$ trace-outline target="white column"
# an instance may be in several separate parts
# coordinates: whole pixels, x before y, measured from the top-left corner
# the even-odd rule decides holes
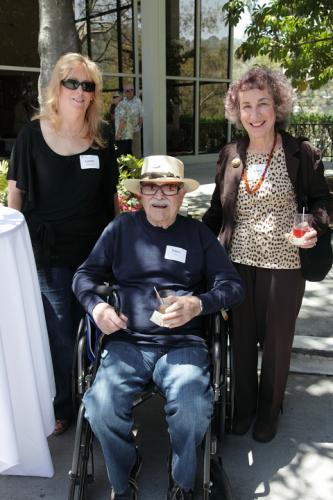
[[[141,0],[142,24],[142,80],[144,111],[144,155],[159,154],[165,154],[166,150],[166,84],[165,73],[166,69],[165,58],[165,0]]]

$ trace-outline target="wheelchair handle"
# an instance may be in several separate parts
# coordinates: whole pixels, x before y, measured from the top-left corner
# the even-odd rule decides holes
[[[121,310],[120,305],[120,300],[119,295],[117,291],[113,286],[107,285],[103,284],[105,285],[96,285],[93,290],[96,294],[106,299],[106,300],[109,304],[113,306],[117,314],[119,314]]]

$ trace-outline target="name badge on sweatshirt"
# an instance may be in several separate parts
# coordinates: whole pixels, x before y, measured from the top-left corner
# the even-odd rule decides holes
[[[97,155],[80,155],[80,163],[81,169],[100,169],[99,158]]]
[[[168,245],[166,245],[165,259],[177,261],[182,263],[186,263],[186,258],[187,250],[181,248]]]

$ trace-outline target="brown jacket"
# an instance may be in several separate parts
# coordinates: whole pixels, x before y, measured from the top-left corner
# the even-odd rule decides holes
[[[281,132],[282,142],[285,154],[287,170],[296,194],[299,211],[306,204],[310,213],[314,215],[314,226],[320,235],[325,232],[329,222],[330,198],[328,186],[324,176],[324,168],[319,151],[311,146],[308,142],[297,139],[285,132]],[[217,164],[217,171],[215,180],[216,184],[210,207],[203,217],[203,221],[218,237],[223,246],[228,249],[233,231],[235,207],[239,185],[243,169],[245,165],[246,153],[249,141],[248,137],[243,137],[236,142],[227,144],[220,152]],[[302,164],[301,177],[297,177]]]

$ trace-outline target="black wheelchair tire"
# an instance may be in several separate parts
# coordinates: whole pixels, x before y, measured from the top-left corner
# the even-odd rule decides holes
[[[89,483],[93,482],[94,478],[94,466],[92,445],[93,439],[93,433],[87,420],[83,417],[82,421],[82,425],[79,448],[79,451],[76,471],[70,471],[70,485],[69,489],[68,500],[85,500],[87,495],[87,487]],[[91,473],[88,475],[88,465],[90,459],[91,465]]]

